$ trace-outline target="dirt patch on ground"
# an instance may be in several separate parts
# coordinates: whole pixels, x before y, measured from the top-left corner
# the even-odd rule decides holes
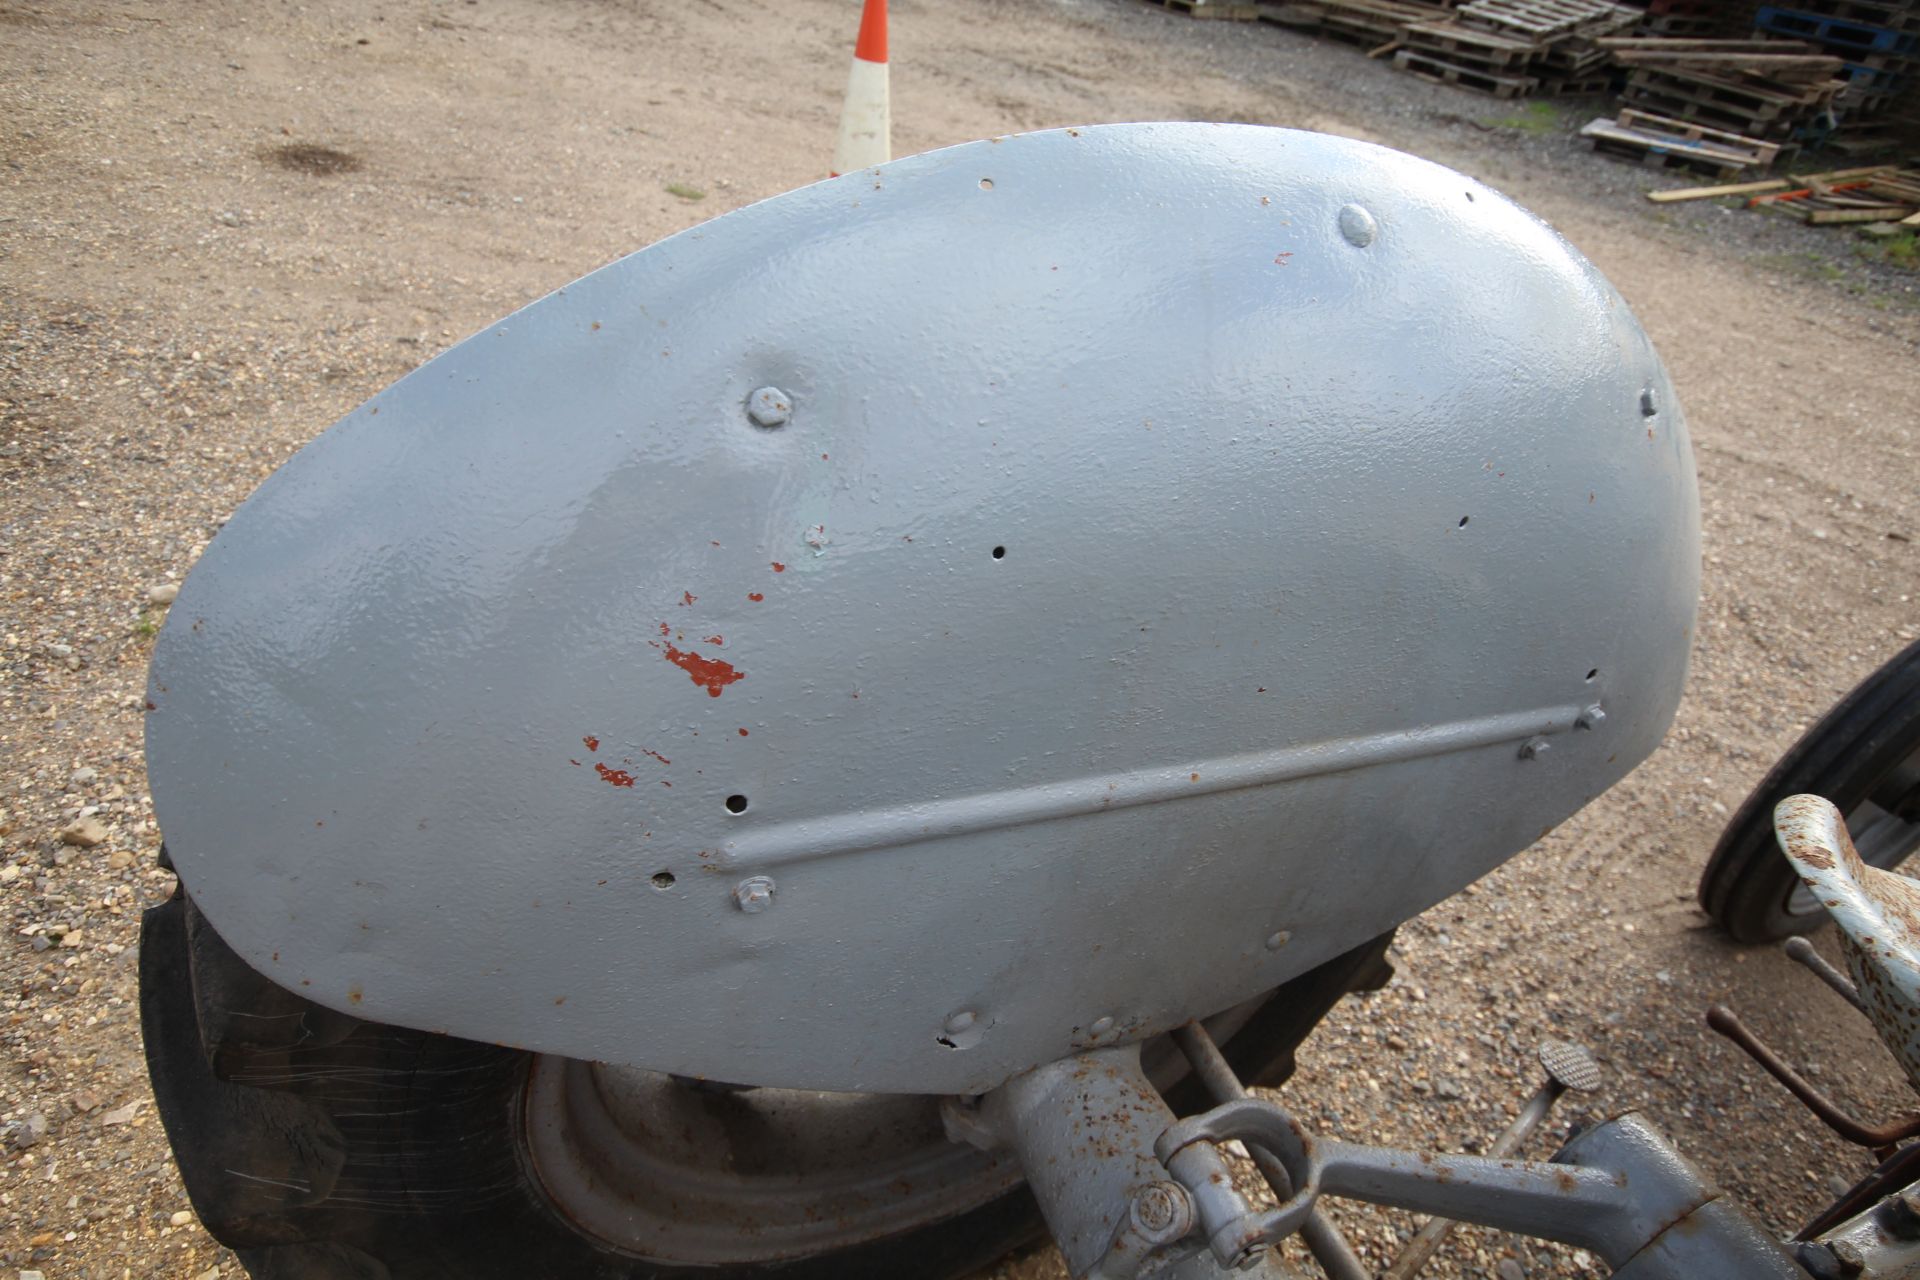
[[[140,756],[143,673],[166,595],[225,517],[268,472],[345,410],[460,337],[593,267],[696,222],[820,177],[828,160],[855,18],[850,2],[717,0],[637,7],[527,0],[271,7],[235,2],[84,6],[11,2],[0,12],[0,639],[5,1015],[0,1120],[13,1136],[0,1167],[0,1259],[56,1277],[191,1276],[238,1269],[193,1223],[152,1111],[140,1056],[133,975],[138,909],[168,894]],[[1848,1104],[1878,1116],[1912,1101],[1866,1030],[1779,955],[1728,946],[1692,908],[1693,879],[1729,810],[1806,723],[1916,632],[1915,281],[1856,237],[1712,206],[1649,207],[1639,192],[1662,179],[1588,155],[1573,138],[1578,109],[1516,109],[1400,75],[1354,51],[1267,26],[1195,22],[1128,0],[899,0],[894,14],[897,152],[1028,128],[1136,119],[1238,120],[1330,130],[1426,154],[1504,189],[1556,225],[1619,285],[1668,359],[1694,428],[1704,498],[1706,577],[1691,687],[1670,741],[1650,763],[1521,858],[1404,930],[1392,987],[1341,1008],[1308,1046],[1290,1099],[1309,1123],[1356,1137],[1457,1148],[1487,1141],[1531,1087],[1531,1047],[1546,1035],[1589,1042],[1610,1072],[1600,1107],[1643,1106],[1714,1176],[1785,1229],[1864,1168],[1700,1023],[1706,1004],[1725,999]],[[1576,1253],[1463,1230],[1433,1274],[1583,1276],[1594,1268]],[[1341,1208],[1336,1215],[1376,1262],[1409,1230],[1405,1215]],[[1001,1270],[1023,1277],[1060,1273],[1044,1251]],[[98,844],[56,834],[84,817],[100,824]]]

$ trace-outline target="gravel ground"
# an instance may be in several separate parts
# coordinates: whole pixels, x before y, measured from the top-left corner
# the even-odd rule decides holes
[[[337,415],[456,339],[592,267],[706,218],[818,177],[828,157],[854,19],[851,0],[602,4],[587,0],[351,0],[325,5],[0,2],[0,753],[0,900],[7,918],[0,1080],[0,1263],[55,1279],[239,1274],[192,1218],[150,1103],[138,1041],[134,963],[138,910],[168,895],[141,757],[142,673],[172,585],[251,487]],[[1730,809],[1807,722],[1916,632],[1918,280],[1863,250],[1863,238],[1701,204],[1655,209],[1639,193],[1676,180],[1592,157],[1573,139],[1580,108],[1531,112],[1405,77],[1352,51],[1269,26],[1194,22],[1127,0],[895,0],[896,149],[902,153],[1023,128],[1128,119],[1191,118],[1308,126],[1388,143],[1452,164],[1507,191],[1557,225],[1618,284],[1662,348],[1690,412],[1703,484],[1707,570],[1691,688],[1667,746],[1628,780],[1496,874],[1403,929],[1392,986],[1342,1007],[1308,1045],[1288,1100],[1312,1123],[1355,1137],[1470,1150],[1499,1129],[1531,1086],[1530,1049],[1550,1034],[1590,1043],[1609,1069],[1599,1108],[1644,1105],[1712,1175],[1784,1230],[1865,1166],[1700,1024],[1700,1010],[1723,998],[1846,1102],[1881,1116],[1910,1100],[1870,1034],[1777,953],[1730,947],[1691,905],[1697,870]],[[1463,1229],[1432,1275],[1594,1275],[1581,1253]],[[1409,1230],[1404,1215],[1340,1207],[1336,1216],[1376,1262]],[[1022,1280],[1064,1274],[1044,1250],[996,1270]]]

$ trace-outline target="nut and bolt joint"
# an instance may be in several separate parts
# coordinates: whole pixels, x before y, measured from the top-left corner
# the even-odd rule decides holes
[[[1905,1241],[1920,1240],[1920,1196],[1912,1192],[1906,1192],[1887,1199],[1881,1203],[1876,1214],[1879,1224],[1894,1238]]]
[[[1855,1246],[1846,1240],[1805,1242],[1797,1248],[1796,1256],[1801,1266],[1816,1280],[1850,1280],[1861,1275],[1865,1267],[1864,1259]]]
[[[1143,1238],[1157,1246],[1173,1242],[1187,1235],[1194,1226],[1194,1210],[1191,1198],[1185,1188],[1177,1183],[1163,1180],[1151,1183],[1141,1189],[1133,1196],[1129,1211],[1132,1225]]]
[[[1519,749],[1519,759],[1528,760],[1536,759],[1545,754],[1550,748],[1550,742],[1546,737],[1537,735],[1526,740]]]
[[[760,427],[770,429],[783,426],[791,419],[792,401],[780,388],[772,386],[764,386],[751,393],[747,401],[747,411],[753,422]]]
[[[1575,729],[1588,730],[1593,730],[1606,720],[1606,714],[1602,706],[1597,703],[1585,707],[1576,719],[1574,725]]]
[[[745,913],[752,914],[760,912],[772,905],[775,888],[775,882],[768,876],[753,876],[740,881],[733,890],[733,897],[738,908]]]

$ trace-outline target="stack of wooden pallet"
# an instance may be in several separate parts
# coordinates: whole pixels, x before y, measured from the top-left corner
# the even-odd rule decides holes
[[[1711,40],[1655,37],[1606,39],[1602,43],[1614,59],[1630,69],[1620,102],[1632,111],[1758,142],[1787,144],[1830,110],[1847,83],[1837,77],[1843,64],[1814,44],[1779,40]]]
[[[1679,165],[1728,178],[1744,169],[1768,167],[1788,145],[1788,131],[1800,120],[1794,108],[1831,101],[1842,86],[1835,78],[1842,61],[1796,40],[1695,40],[1678,36],[1615,36],[1599,41],[1611,58],[1631,70],[1616,119],[1598,119],[1579,132],[1600,152],[1627,155],[1649,165]]]
[[[1920,83],[1920,0],[1783,0],[1777,4],[1759,4],[1754,16],[1755,27],[1764,32],[1810,41],[1844,61],[1839,74],[1848,84],[1837,106],[1847,121],[1873,119],[1885,115],[1905,99],[1911,101]]]
[[[1661,203],[1720,197],[1747,197],[1747,207],[1782,213],[1813,225],[1884,223],[1920,227],[1920,170],[1902,170],[1892,166],[1874,166],[1735,184],[1651,192],[1648,199]]]
[[[1608,55],[1598,40],[1633,25],[1641,16],[1638,11],[1608,0],[1469,0],[1444,18],[1404,23],[1396,34],[1395,67],[1428,78],[1509,98],[1534,92],[1586,93],[1604,91],[1611,80]]]
[[[1384,44],[1391,47],[1401,29],[1408,24],[1446,18],[1452,9],[1452,0],[1274,0],[1261,6],[1262,19],[1373,49]]]

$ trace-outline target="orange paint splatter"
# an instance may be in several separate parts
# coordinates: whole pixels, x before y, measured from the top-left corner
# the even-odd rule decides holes
[[[757,603],[763,601],[765,597],[761,592],[748,593],[747,598],[751,601]]]
[[[569,762],[573,767],[583,767],[580,761],[576,759],[570,759]]]
[[[749,736],[749,729],[742,727],[738,729],[739,736],[744,737]]]
[[[684,652],[669,644],[665,649],[666,659],[687,672],[693,683],[705,687],[711,697],[719,697],[726,686],[745,678],[745,673],[739,672],[725,661],[705,658],[695,652]]]
[[[631,788],[636,784],[631,774],[623,770],[611,769],[603,763],[596,762],[594,768],[601,778],[613,786]]]
[[[600,743],[598,738],[592,735],[588,735],[583,737],[582,741],[589,751],[597,751],[599,747]]]
[[[655,759],[664,765],[671,765],[671,761],[656,751],[649,749],[644,749],[642,753]]]
[[[1283,266],[1289,265],[1287,261],[1293,255],[1292,251],[1285,251],[1278,254],[1274,260],[1276,265]]]
[[[683,598],[681,602],[681,606],[689,606],[695,603],[698,598],[689,591],[683,591]]]
[[[786,565],[780,562],[771,562],[771,566],[774,572],[781,573],[785,571]]]
[[[713,635],[705,638],[707,643],[719,646],[724,645],[723,637],[719,635]]]
[[[661,622],[659,625],[659,634],[664,637],[668,636],[672,633],[668,624]]]

